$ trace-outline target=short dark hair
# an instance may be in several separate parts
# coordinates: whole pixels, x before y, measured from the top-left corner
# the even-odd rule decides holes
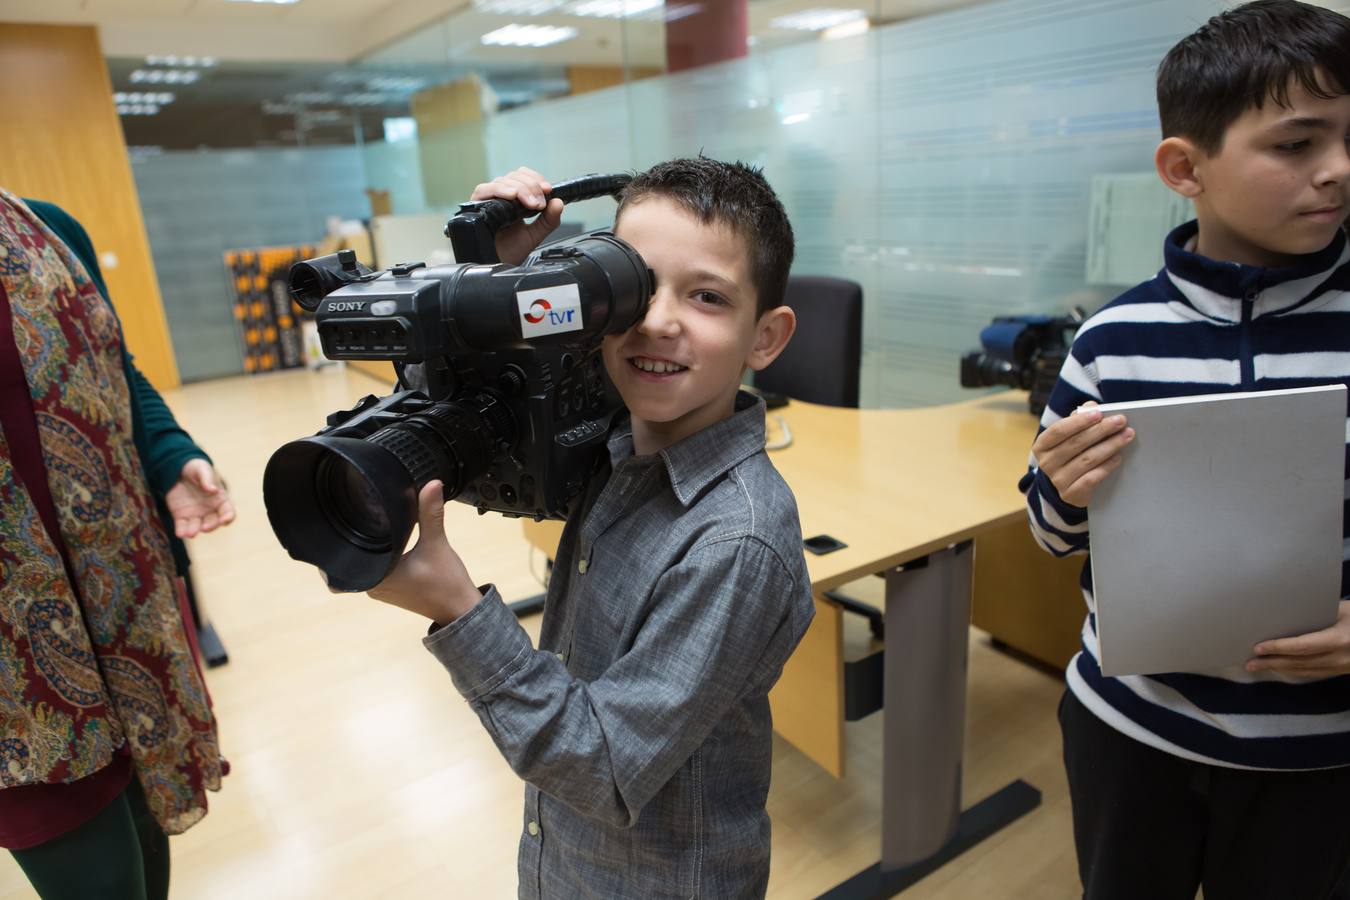
[[[1228,127],[1248,109],[1260,109],[1268,98],[1287,107],[1290,87],[1295,79],[1312,96],[1329,100],[1350,90],[1350,19],[1328,9],[1293,0],[1257,0],[1217,15],[1173,47],[1162,61],[1157,73],[1157,97],[1164,138],[1178,136],[1193,140],[1206,154],[1219,153]]]
[[[636,175],[622,193],[616,215],[616,226],[626,208],[649,197],[661,197],[671,200],[692,214],[702,223],[723,225],[743,239],[750,253],[750,271],[757,299],[757,315],[783,304],[788,276],[794,253],[793,231],[783,206],[759,169],[740,162],[724,162],[701,156],[694,158],[682,158],[660,163]]]

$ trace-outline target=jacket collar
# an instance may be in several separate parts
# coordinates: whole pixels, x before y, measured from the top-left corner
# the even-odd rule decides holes
[[[765,407],[762,398],[746,391],[738,391],[732,415],[660,451],[656,455],[665,465],[673,492],[682,506],[688,507],[706,487],[752,455],[763,450],[765,445]],[[617,425],[608,443],[612,468],[617,471],[621,464],[629,461],[643,463],[634,457],[631,420],[627,419]]]
[[[1350,259],[1345,230],[1340,231],[1325,249],[1299,257],[1291,266],[1266,268],[1212,260],[1194,252],[1199,230],[1198,222],[1193,220],[1174,229],[1168,236],[1164,244],[1165,266],[1163,272],[1174,296],[1208,318],[1226,322],[1237,322],[1242,320],[1242,300],[1253,301],[1251,318],[1287,311],[1313,299]]]

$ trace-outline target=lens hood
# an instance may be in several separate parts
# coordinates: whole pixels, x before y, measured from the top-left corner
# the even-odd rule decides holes
[[[318,566],[331,589],[355,592],[368,590],[382,581],[401,557],[417,518],[417,487],[405,466],[386,448],[357,438],[314,436],[287,443],[273,454],[265,470],[263,486],[265,504],[271,527],[292,558]],[[335,508],[329,479],[335,471],[349,482],[359,479],[361,490],[349,493],[368,499],[369,514],[365,521],[379,521],[378,531]]]

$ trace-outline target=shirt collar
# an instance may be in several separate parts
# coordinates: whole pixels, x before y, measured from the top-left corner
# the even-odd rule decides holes
[[[1260,267],[1213,260],[1194,252],[1199,232],[1198,222],[1193,220],[1174,229],[1164,242],[1165,274],[1178,298],[1209,318],[1231,322],[1241,321],[1241,300],[1254,300],[1251,318],[1288,310],[1309,300],[1350,258],[1350,250],[1344,230],[1338,231],[1332,241],[1322,250],[1298,257],[1292,265],[1281,267]]]
[[[673,493],[683,506],[688,507],[705,488],[732,468],[755,453],[763,450],[765,443],[765,406],[761,397],[746,391],[738,391],[733,414],[649,457],[634,457],[631,420],[627,419],[617,425],[608,442],[611,465],[616,470],[625,462],[642,466],[654,464],[658,458],[665,464]]]

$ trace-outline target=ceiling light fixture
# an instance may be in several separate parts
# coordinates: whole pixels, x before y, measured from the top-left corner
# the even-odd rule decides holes
[[[175,94],[168,92],[149,93],[135,92],[117,92],[112,96],[116,105],[149,103],[161,105],[167,105],[173,102],[175,98]]]
[[[150,66],[159,66],[192,68],[199,67],[207,68],[214,67],[217,63],[216,58],[208,56],[178,55],[171,54],[167,55],[152,55],[146,57],[146,64]]]
[[[363,81],[368,90],[398,93],[409,93],[421,90],[427,85],[426,79],[411,77],[381,76]]]
[[[571,14],[579,16],[618,18],[627,16],[632,17],[659,10],[664,6],[664,0],[575,0],[568,9]]]
[[[820,31],[865,18],[865,12],[861,9],[821,8],[812,8],[800,12],[782,16],[771,20],[770,26],[776,29]]]
[[[389,99],[385,94],[377,92],[355,92],[343,95],[339,98],[342,103],[349,106],[374,106],[386,104]]]
[[[307,92],[299,92],[286,95],[285,99],[293,103],[304,105],[316,105],[336,102],[337,97],[334,93],[321,91],[309,91]]]
[[[474,0],[474,6],[477,11],[490,14],[509,16],[531,16],[542,15],[557,9],[565,4],[566,0]]]
[[[576,28],[566,27],[522,25],[513,23],[483,35],[480,42],[486,45],[529,47],[539,48],[563,42],[574,38],[578,33]]]
[[[148,83],[153,84],[170,84],[189,85],[198,81],[200,77],[200,72],[193,70],[169,69],[137,69],[130,74],[129,79],[134,84]]]
[[[672,6],[666,6],[663,12],[663,16],[666,22],[674,22],[687,17],[703,13],[704,7],[703,3],[684,3]]]
[[[837,25],[831,26],[821,31],[820,36],[822,40],[835,40],[864,34],[870,29],[870,23],[867,18],[863,17]]]

